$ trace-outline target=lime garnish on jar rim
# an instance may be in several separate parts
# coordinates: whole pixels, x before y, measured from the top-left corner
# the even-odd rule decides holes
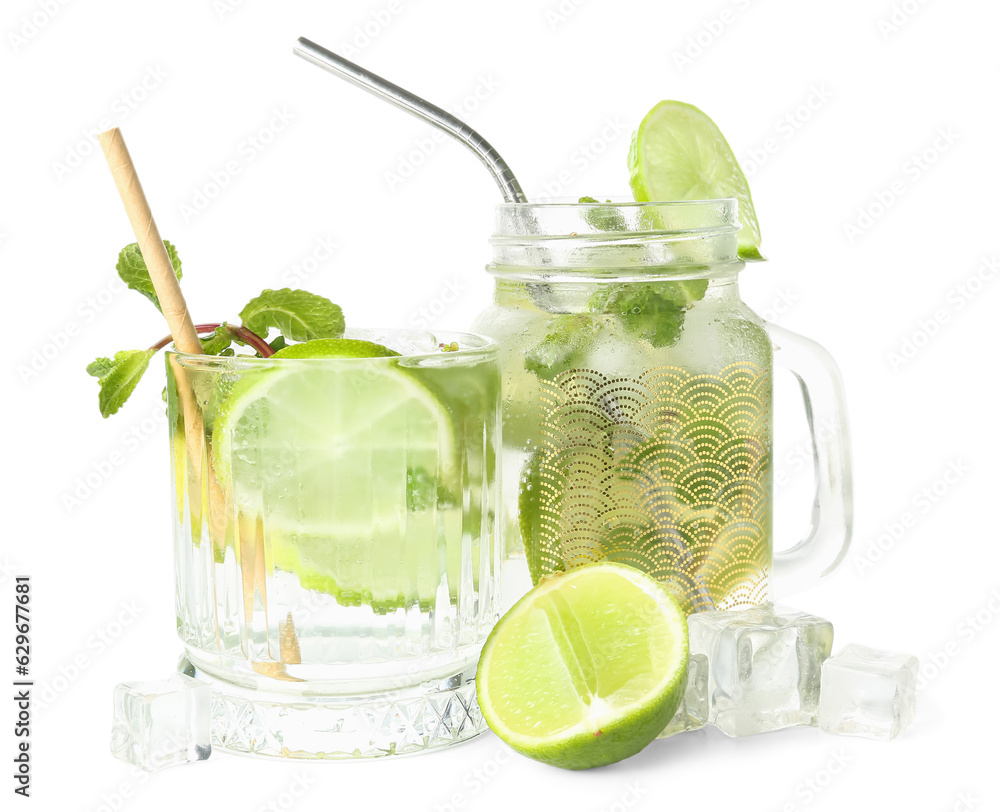
[[[670,100],[660,102],[646,115],[633,137],[629,155],[630,182],[635,199],[640,202],[655,201],[706,200],[734,197],[738,201],[741,226],[739,234],[739,257],[745,260],[762,260],[760,231],[748,183],[731,148],[716,124],[702,111],[690,104]]]

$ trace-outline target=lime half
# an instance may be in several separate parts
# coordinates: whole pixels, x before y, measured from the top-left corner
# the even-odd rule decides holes
[[[548,576],[511,608],[494,629],[484,646],[477,675],[477,693],[482,713],[492,730],[518,752],[543,762],[569,769],[581,769],[613,763],[639,752],[664,730],[680,704],[687,683],[688,635],[685,615],[676,601],[660,583],[636,569],[624,565],[600,562]]]
[[[348,339],[321,339],[287,347],[272,356],[280,362],[242,373],[221,407],[214,423],[212,457],[218,480],[231,493],[242,537],[264,541],[267,565],[297,575],[302,587],[326,592],[345,605],[371,604],[377,611],[432,600],[441,572],[420,562],[437,562],[443,521],[461,522],[461,516],[441,515],[440,494],[457,492],[461,480],[450,410],[420,380],[419,371],[399,365],[395,352],[375,343]]]
[[[715,123],[704,112],[689,104],[676,101],[662,101],[647,114],[634,135],[629,154],[630,183],[637,202],[655,201],[706,200],[732,197],[738,199],[741,228],[739,234],[739,256],[747,261],[764,259],[760,249],[760,230],[747,181],[731,148]]]

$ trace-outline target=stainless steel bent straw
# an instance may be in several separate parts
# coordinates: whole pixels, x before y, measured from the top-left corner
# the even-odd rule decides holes
[[[507,202],[514,203],[523,203],[527,201],[519,183],[507,164],[499,154],[485,139],[469,126],[451,114],[419,97],[305,38],[300,36],[293,50],[295,54],[312,63],[403,109],[441,129],[455,138],[474,152],[489,170]]]

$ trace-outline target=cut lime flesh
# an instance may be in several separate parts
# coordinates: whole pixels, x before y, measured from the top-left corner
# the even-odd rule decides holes
[[[739,256],[746,260],[764,259],[760,249],[760,230],[747,181],[731,148],[720,130],[708,116],[692,105],[676,101],[662,101],[645,116],[633,138],[629,154],[630,183],[636,200],[640,202],[652,201],[705,200],[725,198],[737,198],[741,228],[739,235]]]
[[[686,686],[688,650],[686,617],[676,601],[662,585],[638,570],[620,564],[596,563],[546,577],[502,618],[485,644],[477,676],[477,691],[482,712],[490,727],[515,750],[543,762],[573,770],[613,763],[640,751],[663,730],[676,711]]]
[[[283,363],[243,374],[219,410],[213,433],[213,464],[220,483],[230,491],[237,516],[236,532],[264,543],[270,567],[297,575],[301,587],[332,594],[341,605],[369,604],[378,611],[433,601],[445,566],[453,583],[461,566],[461,545],[441,551],[442,538],[461,538],[460,475],[450,411],[420,379],[417,371],[400,366],[392,351],[373,343],[343,339],[323,339],[289,347],[275,354]]]

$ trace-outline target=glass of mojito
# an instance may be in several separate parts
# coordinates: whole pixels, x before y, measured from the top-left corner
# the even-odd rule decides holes
[[[480,647],[498,617],[500,548],[493,525],[498,481],[499,382],[495,343],[478,335],[354,330],[344,337],[291,345],[267,358],[167,354],[168,402],[173,477],[177,626],[185,650],[182,671],[213,683],[213,744],[229,751],[299,758],[354,758],[420,751],[463,741],[485,729],[476,705],[474,678]]]
[[[778,590],[787,593],[831,569],[843,558],[850,535],[850,481],[843,399],[835,363],[816,343],[764,322],[741,299],[737,277],[741,270],[739,201],[730,199],[670,202],[507,204],[498,206],[490,272],[495,278],[494,303],[472,327],[498,340],[503,381],[504,452],[502,520],[507,544],[523,548],[532,579],[594,561],[607,560],[638,567],[672,587],[688,612],[751,606],[771,598],[772,570],[785,581]],[[776,366],[790,367],[801,382],[811,425],[837,429],[813,434],[817,485],[812,527],[807,536],[787,553],[774,553],[772,537],[773,374]]]

